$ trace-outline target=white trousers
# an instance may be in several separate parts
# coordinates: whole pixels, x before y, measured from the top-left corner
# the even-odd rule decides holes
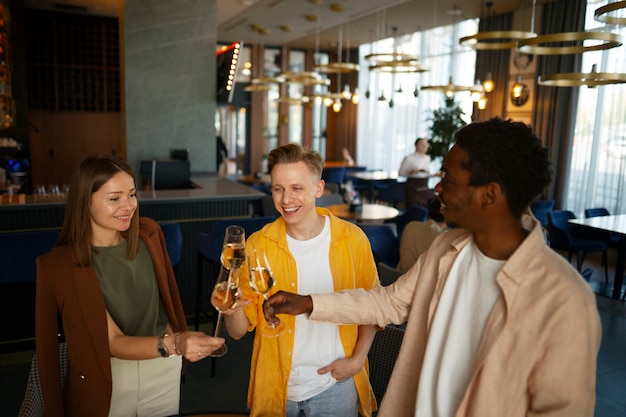
[[[109,417],[157,417],[177,415],[179,411],[180,393],[180,384],[182,361],[182,356],[174,356],[166,358],[158,358],[146,360],[124,360],[116,358],[111,358],[112,384],[113,389]]]

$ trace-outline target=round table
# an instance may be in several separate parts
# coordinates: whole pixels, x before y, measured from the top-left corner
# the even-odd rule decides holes
[[[379,204],[362,204],[361,211],[350,211],[350,208],[348,204],[338,204],[336,205],[331,205],[326,207],[332,214],[343,219],[358,222],[362,222],[379,223],[389,219],[395,218],[399,215],[399,211],[396,208]]]

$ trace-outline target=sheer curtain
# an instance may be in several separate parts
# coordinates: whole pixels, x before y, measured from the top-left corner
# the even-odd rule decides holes
[[[443,92],[421,91],[420,87],[426,85],[448,85],[448,76],[452,75],[454,84],[470,86],[474,84],[474,73],[476,53],[473,49],[460,47],[458,38],[477,32],[477,20],[467,20],[456,24],[392,38],[361,46],[359,51],[360,57],[359,89],[361,93],[361,100],[358,106],[357,142],[358,146],[356,158],[357,165],[364,165],[371,170],[397,171],[404,156],[414,151],[414,142],[417,137],[427,137],[431,123],[429,119],[433,110],[444,105]],[[421,64],[429,68],[429,71],[421,73],[388,74],[366,71],[370,64],[364,58],[367,54],[393,51],[395,47],[400,52],[419,56]],[[456,93],[455,99],[465,112],[466,122],[470,123],[473,103],[468,92]],[[438,169],[442,161],[433,161],[433,170]],[[369,98],[365,98],[365,91],[369,91]]]
[[[626,84],[613,84],[594,88],[580,87],[575,134],[572,146],[570,167],[565,198],[567,208],[582,216],[585,208],[605,206],[612,214],[626,214],[626,201],[624,197],[626,192],[626,107],[624,103]],[[597,72],[626,72],[626,55],[625,46],[605,50],[585,53],[582,59],[582,72],[589,72],[593,64],[597,65]],[[595,10],[609,2],[605,0],[588,0],[585,29],[607,31],[620,34],[626,38],[626,26],[606,26],[602,23],[595,21],[593,15]]]

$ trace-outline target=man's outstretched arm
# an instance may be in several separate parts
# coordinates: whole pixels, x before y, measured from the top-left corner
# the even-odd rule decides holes
[[[293,293],[281,291],[278,291],[268,299],[268,301],[264,303],[264,314],[267,321],[270,325],[279,323],[281,321],[274,315],[279,314],[290,314],[288,315],[310,314],[314,305],[310,296],[304,296]]]

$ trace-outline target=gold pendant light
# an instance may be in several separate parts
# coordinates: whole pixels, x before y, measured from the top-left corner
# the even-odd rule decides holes
[[[585,85],[589,87],[593,87],[601,85],[626,83],[626,73],[618,73],[596,72],[596,65],[594,64],[590,73],[586,73],[580,72],[551,74],[538,77],[538,84],[543,86],[564,87],[572,87]]]
[[[534,24],[535,6],[536,0],[533,0],[531,23],[530,24],[530,31],[512,30],[507,30],[479,32],[473,35],[460,38],[458,43],[462,46],[469,47],[476,50],[491,50],[512,49],[516,47],[518,41],[538,36],[534,31]],[[488,14],[492,14],[491,9],[493,2],[485,2],[488,9]]]
[[[467,86],[455,85],[451,76],[449,78],[449,84],[445,85],[422,86],[420,90],[444,92],[447,97],[451,97],[457,92],[472,92],[476,91],[478,92],[482,92],[482,86],[477,86],[475,85],[471,86]]]
[[[608,32],[565,32],[542,35],[528,39],[518,41],[518,50],[526,54],[545,55],[556,55],[575,54],[593,51],[610,49],[622,45],[623,39],[621,35]],[[574,45],[548,46],[555,43],[563,44],[568,43],[577,43]],[[585,45],[584,41],[592,41],[592,44]]]
[[[608,4],[599,8],[595,10],[594,15],[594,19],[597,21],[609,24],[626,25],[626,16],[611,15],[611,13],[619,10],[626,11],[626,1],[619,1],[617,2]]]

